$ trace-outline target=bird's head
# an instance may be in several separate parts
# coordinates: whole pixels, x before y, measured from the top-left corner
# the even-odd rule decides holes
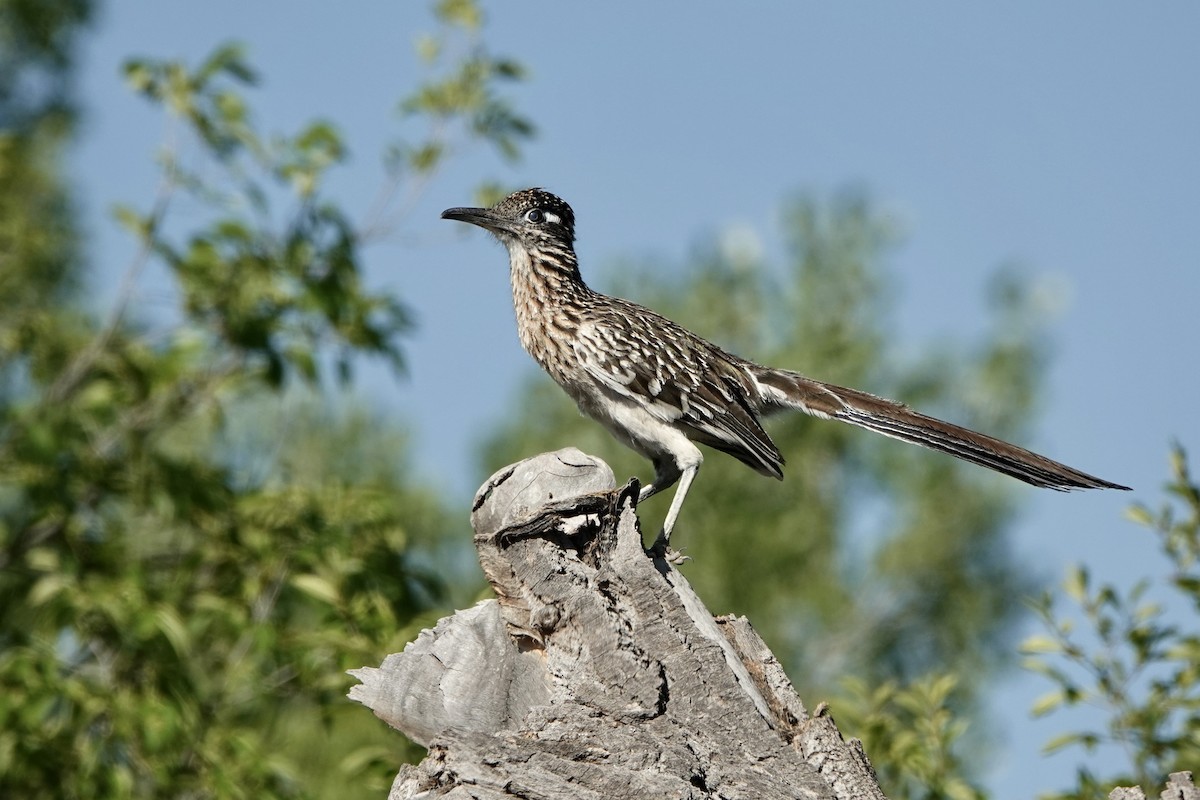
[[[573,211],[567,203],[555,195],[538,188],[531,188],[514,192],[491,208],[477,208],[457,207],[443,211],[441,217],[470,223],[489,230],[506,246],[518,245],[527,250],[536,251],[551,245],[572,250],[575,236]]]

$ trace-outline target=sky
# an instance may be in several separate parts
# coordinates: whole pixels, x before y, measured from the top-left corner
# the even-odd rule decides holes
[[[973,337],[983,330],[987,279],[1000,264],[1019,262],[1058,297],[1044,414],[1029,445],[1088,472],[1135,487],[1133,494],[1030,492],[1015,535],[1019,553],[1045,577],[1061,576],[1068,565],[1086,559],[1097,578],[1128,586],[1139,576],[1164,577],[1152,537],[1121,518],[1131,500],[1159,504],[1170,441],[1200,448],[1200,381],[1195,344],[1200,327],[1200,47],[1200,5],[1058,3],[698,3],[486,3],[486,45],[525,64],[530,77],[503,92],[539,129],[518,163],[506,164],[485,146],[463,150],[416,201],[396,235],[367,252],[368,282],[404,298],[420,324],[406,343],[409,374],[400,382],[381,369],[364,372],[360,387],[377,407],[412,428],[418,470],[464,506],[483,476],[473,450],[535,369],[515,339],[504,252],[483,233],[466,234],[438,218],[441,208],[469,204],[480,180],[548,187],[574,206],[584,276],[601,291],[619,259],[649,256],[683,264],[696,243],[732,230],[757,239],[769,254],[781,249],[775,218],[783,201],[801,191],[825,197],[845,187],[861,187],[906,233],[889,260],[897,283],[897,337],[915,347],[936,337]],[[92,257],[102,268],[97,297],[108,297],[134,246],[109,220],[114,202],[149,207],[158,179],[151,153],[163,142],[163,119],[122,85],[119,64],[133,54],[197,61],[223,40],[243,41],[262,81],[250,95],[257,121],[270,131],[288,132],[317,117],[335,120],[350,146],[351,162],[330,183],[337,200],[364,214],[382,181],[379,153],[401,130],[395,104],[422,76],[411,45],[432,23],[423,3],[252,3],[211,0],[206,3],[115,3],[104,9],[87,46],[79,88],[86,118],[73,169],[89,221]],[[1030,720],[1026,709],[1050,684],[1026,674],[998,686],[993,703],[1004,723],[1005,753],[988,769],[987,784],[997,798],[1027,797],[1069,784],[1076,754],[1046,758],[1038,751],[1069,719]]]

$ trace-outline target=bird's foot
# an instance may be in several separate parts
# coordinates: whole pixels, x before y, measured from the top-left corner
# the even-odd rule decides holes
[[[656,558],[662,558],[669,563],[675,566],[680,566],[691,558],[682,553],[669,547],[669,537],[662,531],[661,531],[647,552],[652,556]]]

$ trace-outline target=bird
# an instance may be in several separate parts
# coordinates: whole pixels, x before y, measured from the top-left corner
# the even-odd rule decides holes
[[[579,407],[625,445],[651,461],[654,479],[639,490],[638,504],[678,483],[654,547],[667,552],[670,537],[704,458],[698,443],[730,455],[763,475],[783,479],[784,457],[762,426],[763,417],[792,410],[845,423],[957,457],[1039,487],[1063,491],[1098,488],[1128,490],[1126,486],[1100,479],[1011,443],[920,413],[903,404],[865,392],[809,378],[795,371],[765,366],[732,354],[646,307],[591,289],[582,278],[575,248],[575,214],[563,199],[538,187],[515,191],[490,208],[456,207],[443,210],[441,218],[469,223],[491,232],[507,249],[515,317],[521,345]]]

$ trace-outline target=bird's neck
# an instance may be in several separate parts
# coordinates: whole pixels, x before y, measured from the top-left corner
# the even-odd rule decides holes
[[[580,276],[576,255],[572,250],[555,248],[533,251],[520,246],[510,247],[510,275],[517,326],[522,345],[543,367],[550,369],[550,364],[560,362],[544,351],[551,343],[564,341],[564,334],[573,334],[580,320],[578,311],[592,293]]]

